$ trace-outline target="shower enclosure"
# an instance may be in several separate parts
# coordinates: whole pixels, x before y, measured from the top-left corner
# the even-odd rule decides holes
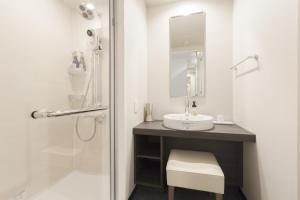
[[[0,200],[105,200],[114,199],[114,68],[114,28],[112,23],[113,15],[113,0],[90,0],[86,1],[76,0],[29,0],[23,1],[12,0],[8,1],[0,1],[0,6],[4,8],[0,14],[0,23],[2,27],[0,33],[0,88],[2,92],[0,110]]]

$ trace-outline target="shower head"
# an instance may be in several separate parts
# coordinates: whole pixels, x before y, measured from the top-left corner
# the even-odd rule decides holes
[[[79,9],[81,13],[81,14],[85,19],[89,19],[90,20],[94,18],[95,16],[95,12],[94,14],[95,9],[95,5],[91,3],[82,3],[79,5]]]
[[[95,36],[95,30],[93,29],[89,29],[87,30],[87,34],[90,38],[91,37]]]
[[[97,55],[101,54],[101,53],[103,50],[103,46],[101,38],[101,29],[99,28],[95,28],[97,29],[88,29],[86,33],[87,33],[87,35],[91,38],[90,42],[92,46],[93,50],[93,52],[97,54]]]

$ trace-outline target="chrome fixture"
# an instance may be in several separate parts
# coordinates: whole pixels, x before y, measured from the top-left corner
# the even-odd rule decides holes
[[[33,119],[46,118],[56,117],[69,116],[81,114],[93,112],[99,111],[103,111],[108,110],[108,107],[104,106],[97,106],[93,107],[85,108],[81,109],[77,109],[62,111],[55,111],[39,110],[32,112],[31,116]]]
[[[93,42],[94,46],[91,50],[92,51],[91,64],[90,77],[88,81],[87,87],[85,91],[83,102],[81,104],[81,108],[83,108],[86,103],[87,103],[89,90],[92,89],[92,100],[91,104],[96,106],[99,105],[98,93],[99,89],[99,81],[100,81],[96,74],[101,62],[101,54],[103,51],[102,42],[101,42],[99,29],[89,29],[88,28],[87,33],[88,36],[93,38]],[[81,118],[80,114],[79,116],[76,117],[75,124],[75,128],[76,134],[81,141],[86,142],[92,141],[95,137],[97,132],[97,128],[96,124],[97,120],[98,119],[94,118],[93,125],[93,129],[91,132],[91,136],[87,138],[83,138],[79,128],[79,122]]]
[[[250,59],[255,59],[258,63],[259,57],[258,55],[251,55],[253,56],[249,56],[238,63],[234,65],[231,67],[229,68],[232,70],[237,70],[237,67],[243,63]]]
[[[94,4],[90,3],[82,3],[79,5],[79,9],[80,11],[82,16],[85,18],[90,20],[94,18],[95,16],[95,12],[94,12],[96,7],[95,6]]]
[[[185,115],[188,116],[190,115],[190,99],[189,95],[187,95],[185,101]]]
[[[102,52],[103,48],[102,41],[100,37],[100,33],[101,29],[88,29],[87,31],[87,35],[90,37],[94,38],[94,44],[95,44],[93,49],[94,53],[96,53],[98,55]]]
[[[87,35],[90,37],[94,37],[95,35],[95,30],[93,29],[88,29],[87,31]]]

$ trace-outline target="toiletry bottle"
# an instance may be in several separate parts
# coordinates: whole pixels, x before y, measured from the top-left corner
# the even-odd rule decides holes
[[[149,122],[153,121],[152,114],[153,108],[153,104],[147,103],[145,106],[145,122]]]
[[[192,115],[197,115],[198,113],[197,104],[196,106],[196,101],[193,101],[191,112],[192,112]]]
[[[79,63],[78,59],[77,52],[74,52],[72,53],[73,57],[72,65],[73,69],[79,69]]]
[[[81,52],[80,57],[80,69],[84,71],[86,71],[86,65],[83,52]]]

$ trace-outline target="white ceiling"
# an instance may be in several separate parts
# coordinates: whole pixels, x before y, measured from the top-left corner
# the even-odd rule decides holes
[[[155,6],[165,4],[174,2],[179,1],[181,0],[145,0],[146,5],[150,7],[153,6]]]

